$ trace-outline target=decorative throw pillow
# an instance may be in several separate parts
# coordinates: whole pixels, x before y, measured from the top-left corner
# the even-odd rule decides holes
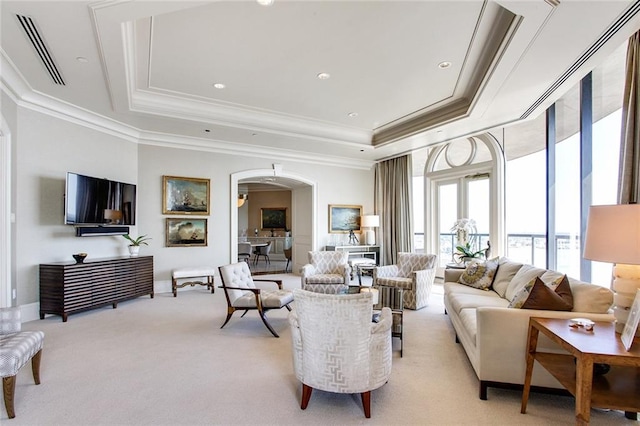
[[[552,282],[548,287],[539,277],[534,278],[521,289],[512,300],[509,307],[512,308],[565,311],[571,311],[573,307],[573,298],[568,280],[566,275]]]
[[[464,272],[460,276],[458,282],[465,285],[484,290],[488,290],[492,283],[495,274],[498,268],[498,262],[491,260],[484,262],[473,261],[468,264]]]

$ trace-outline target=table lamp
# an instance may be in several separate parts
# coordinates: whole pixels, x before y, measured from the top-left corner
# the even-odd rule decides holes
[[[617,322],[615,330],[621,334],[628,316],[637,290],[640,286],[640,204],[623,204],[621,205],[609,205],[591,206],[589,210],[584,247],[584,258],[591,260],[614,263],[612,288],[615,293],[614,298],[614,315]]]
[[[376,245],[375,238],[375,232],[372,228],[379,227],[380,219],[378,215],[363,215],[361,218],[361,228],[369,228],[365,232],[365,245]]]

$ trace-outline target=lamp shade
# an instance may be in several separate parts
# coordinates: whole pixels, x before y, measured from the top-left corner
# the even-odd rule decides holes
[[[378,215],[363,215],[361,218],[361,227],[369,228],[374,227],[379,227],[380,221],[380,220]]]
[[[640,204],[624,204],[622,205],[611,205],[591,206],[589,210],[584,249],[584,258],[592,260],[612,263],[631,264],[640,265]]]

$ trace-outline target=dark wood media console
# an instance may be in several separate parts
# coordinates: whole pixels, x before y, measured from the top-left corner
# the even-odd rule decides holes
[[[111,304],[115,309],[118,302],[148,294],[153,298],[154,294],[153,279],[153,256],[120,257],[99,259],[88,259],[84,263],[60,262],[39,265],[40,280],[40,318],[44,320],[45,314],[54,314],[62,316],[63,323],[67,321],[69,314],[88,310]]]

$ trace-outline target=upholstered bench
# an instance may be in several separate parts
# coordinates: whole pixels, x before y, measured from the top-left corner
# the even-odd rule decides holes
[[[16,376],[20,368],[26,364],[31,358],[32,362],[32,371],[35,384],[40,384],[39,372],[44,336],[43,331],[21,331],[21,319],[19,307],[0,309],[0,375],[3,381],[3,393],[6,410],[9,418],[15,418],[14,400]]]
[[[211,293],[214,293],[214,281],[215,267],[195,267],[174,269],[172,272],[172,288],[173,296],[177,298],[177,289],[182,288],[188,285],[194,286],[197,285],[202,285],[207,287],[207,289],[211,289]],[[188,280],[181,283],[178,282],[183,280]]]

